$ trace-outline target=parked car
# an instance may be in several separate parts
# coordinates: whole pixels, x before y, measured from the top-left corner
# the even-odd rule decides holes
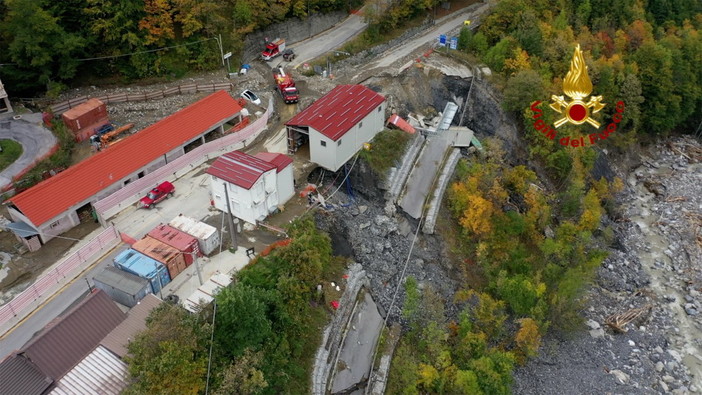
[[[256,105],[260,105],[261,103],[261,99],[253,92],[247,89],[242,92],[240,96],[243,98]]]
[[[295,59],[296,55],[292,49],[286,49],[282,54],[284,60],[289,62]]]
[[[174,194],[175,188],[171,182],[165,181],[156,187],[151,190],[148,194],[139,201],[138,207],[149,208],[154,206],[161,201]]]

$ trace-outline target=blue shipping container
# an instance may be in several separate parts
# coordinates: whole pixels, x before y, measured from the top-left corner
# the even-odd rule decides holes
[[[114,262],[115,266],[125,271],[147,279],[150,281],[154,293],[160,292],[161,288],[171,281],[167,268],[159,262],[139,252],[132,249],[128,249],[114,257]]]

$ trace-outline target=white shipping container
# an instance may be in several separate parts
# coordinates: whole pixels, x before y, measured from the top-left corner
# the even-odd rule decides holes
[[[198,240],[199,247],[202,253],[209,256],[220,244],[220,235],[216,228],[187,216],[179,215],[169,222],[169,225],[194,237]]]

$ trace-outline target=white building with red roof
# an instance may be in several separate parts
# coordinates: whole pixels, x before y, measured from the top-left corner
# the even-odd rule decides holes
[[[386,102],[384,97],[363,85],[338,85],[333,89],[310,106],[295,116],[286,123],[288,138],[288,149],[290,154],[295,153],[305,143],[309,141],[310,161],[328,170],[336,172],[368,142],[379,132],[383,130],[384,126]]]
[[[206,172],[211,176],[211,187],[212,199],[215,207],[224,212],[231,210],[232,215],[245,221],[254,224],[262,220],[292,197],[294,193],[292,165],[292,159],[282,154],[264,153],[253,156],[240,151],[233,151],[219,157]],[[229,209],[227,204],[229,198]]]

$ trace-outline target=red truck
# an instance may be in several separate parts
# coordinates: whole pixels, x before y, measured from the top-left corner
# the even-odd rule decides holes
[[[285,73],[282,67],[277,68],[279,69],[274,69],[273,73],[276,84],[276,89],[281,95],[285,103],[288,104],[297,103],[299,100],[299,93],[295,85],[293,78]]]
[[[261,56],[264,61],[268,61],[277,56],[281,54],[285,49],[285,40],[279,38],[266,44],[266,49],[262,52]]]
[[[151,190],[146,196],[140,199],[138,207],[150,208],[166,198],[173,195],[175,191],[173,184],[167,181],[164,181],[156,187]]]

